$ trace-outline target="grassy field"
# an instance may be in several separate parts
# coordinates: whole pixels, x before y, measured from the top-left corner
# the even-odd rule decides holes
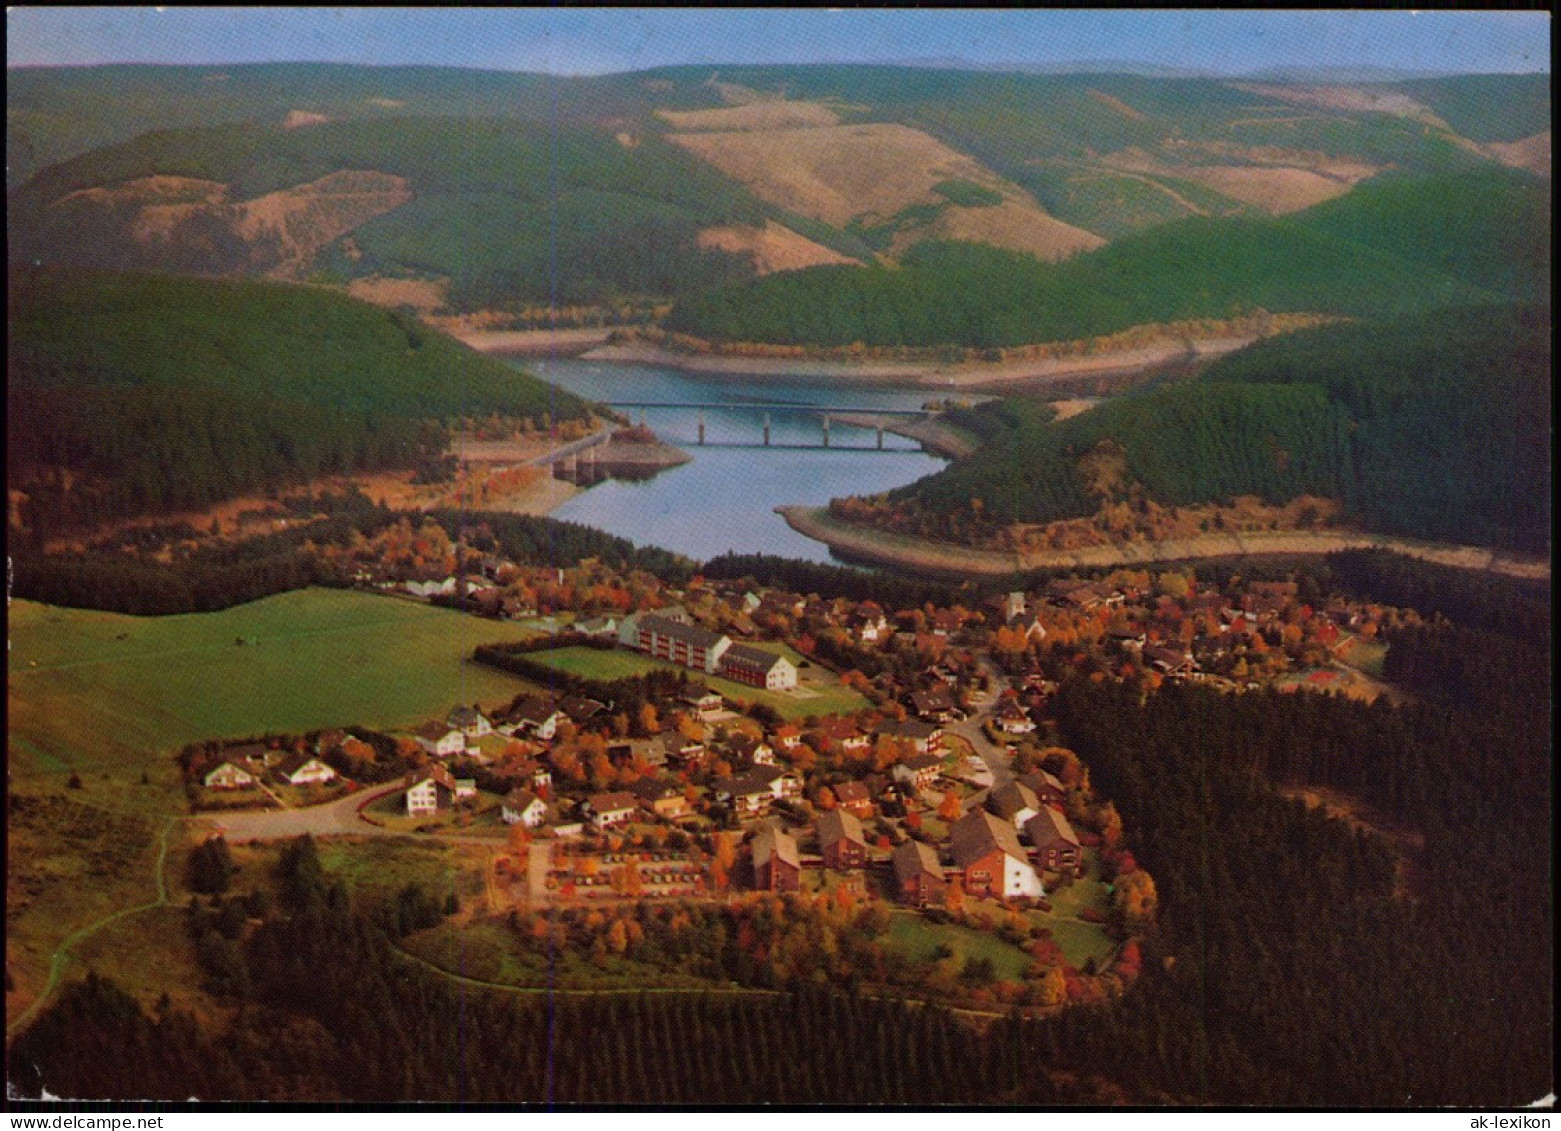
[[[347,884],[356,904],[369,906],[390,902],[409,882],[418,884],[441,904],[453,890],[464,906],[481,897],[485,889],[484,872],[487,851],[484,847],[431,842],[424,838],[365,838],[357,840],[335,839],[319,843],[320,860],[327,873]]]
[[[1066,887],[1049,887],[1047,898],[1053,907],[1051,912],[1032,912],[1031,917],[1036,924],[1047,927],[1070,964],[1081,968],[1091,957],[1101,964],[1111,955],[1116,945],[1106,933],[1102,925],[1085,922],[1077,917],[1080,911],[1090,907],[1104,914],[1108,911],[1109,899],[1105,884],[1095,879],[1081,879]],[[1086,874],[1095,875],[1094,852],[1086,849]]]
[[[456,703],[502,704],[527,686],[515,678],[466,660],[476,645],[521,640],[530,634],[516,626],[369,594],[319,589],[288,593],[216,613],[146,618],[17,602],[11,607],[8,665],[8,760],[13,779],[58,789],[73,770],[84,778],[92,801],[137,810],[183,811],[176,770],[168,754],[191,740],[347,725],[400,726],[442,714]],[[235,646],[241,636],[255,645]]]
[[[767,691],[717,677],[704,677],[703,681],[716,692],[733,701],[744,704],[763,703],[773,708],[784,718],[791,719],[856,712],[866,707],[867,703],[860,695],[841,686],[831,674],[815,665],[799,669],[799,688],[792,692]],[[566,673],[592,679],[610,680],[640,675],[656,670],[685,670],[673,664],[623,650],[605,651],[580,647],[566,648],[530,653],[528,658]],[[766,649],[780,652],[795,664],[805,661],[791,648],[771,645]]]
[[[990,959],[998,979],[1019,980],[1030,959],[1024,952],[993,934],[953,924],[933,924],[916,912],[896,911],[893,915],[885,945],[918,962],[930,962],[935,948],[940,944],[946,945],[963,962],[976,958]]]
[[[482,981],[520,987],[554,988],[560,990],[602,990],[674,987],[701,987],[715,984],[708,980],[611,955],[599,966],[574,949],[561,949],[550,956],[532,949],[528,941],[517,938],[511,928],[494,918],[477,918],[459,926],[449,921],[406,938],[401,945],[405,950],[446,971]]]

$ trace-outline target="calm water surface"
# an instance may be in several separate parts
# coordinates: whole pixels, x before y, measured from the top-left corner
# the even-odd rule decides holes
[[[553,517],[583,523],[644,544],[656,545],[702,560],[729,551],[765,553],[823,562],[832,561],[827,547],[792,531],[772,509],[778,504],[823,504],[835,497],[883,492],[940,470],[945,461],[922,452],[915,442],[886,433],[883,452],[876,450],[876,432],[831,422],[829,450],[819,447],[823,424],[815,412],[770,411],[772,447],[761,446],[765,410],[744,405],[834,405],[867,409],[918,408],[930,395],[926,390],[834,385],[815,381],[689,374],[656,366],[620,364],[569,359],[517,359],[512,363],[564,388],[597,401],[717,403],[734,407],[703,410],[707,446],[696,445],[701,410],[657,407],[626,410],[636,421],[642,418],[662,438],[687,450],[694,461],[638,483],[608,480],[580,494],[553,512]]]

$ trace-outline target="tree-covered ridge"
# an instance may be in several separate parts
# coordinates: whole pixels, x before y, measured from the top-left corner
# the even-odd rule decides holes
[[[1551,314],[1548,305],[1440,311],[1383,324],[1338,325],[1260,342],[1217,362],[1201,378],[1202,383],[1319,388],[1349,416],[1347,474],[1339,475],[1345,502],[1374,526],[1411,535],[1517,547],[1544,552],[1549,548],[1551,478]]]
[[[1547,71],[1527,74],[1466,75],[1410,80],[1396,84],[1392,87],[1421,101],[1460,134],[1476,142],[1511,142],[1551,129],[1551,77]]]
[[[1386,175],[1364,182],[1346,196],[1314,206],[1296,218],[1307,229],[1402,258],[1513,299],[1547,302],[1550,291],[1552,193],[1549,179],[1516,170],[1490,167],[1433,177]]]
[[[1493,300],[1495,295],[1442,270],[1284,219],[1198,217],[1163,225],[1054,265],[1024,255],[975,244],[921,243],[896,267],[821,267],[775,275],[696,296],[677,305],[666,320],[667,328],[713,340],[811,345],[927,346],[945,344],[989,348],[1097,337],[1143,324],[1237,316],[1255,310],[1379,316],[1446,305]]]
[[[7,398],[8,488],[27,492],[32,516],[54,526],[209,505],[243,493],[301,483],[321,475],[417,466],[444,451],[446,422],[492,415],[529,420],[536,426],[588,417],[587,405],[576,397],[494,361],[415,321],[330,292],[278,284],[25,269],[11,274]]]
[[[497,300],[599,301],[613,296],[667,295],[746,278],[752,271],[742,259],[697,246],[698,231],[715,223],[762,222],[768,211],[739,186],[654,134],[638,136],[629,144],[604,128],[505,119],[404,117],[321,122],[292,130],[273,123],[147,133],[126,143],[88,153],[42,171],[15,194],[9,222],[13,257],[112,268],[165,267],[202,273],[266,270],[277,260],[233,206],[349,169],[404,178],[414,199],[354,229],[351,247],[338,238],[319,261],[338,276],[409,272],[452,278],[454,303],[469,306]],[[110,201],[96,191],[155,176],[187,178],[229,186],[228,204],[201,205],[160,240],[137,235],[140,202]]]
[[[1549,546],[1550,315],[1548,307],[1474,307],[1385,321],[1323,327],[1257,343],[1212,365],[1197,381],[1121,398],[1060,423],[1021,401],[1000,402],[966,412],[967,424],[989,441],[975,454],[889,496],[934,513],[951,514],[979,499],[986,517],[1002,522],[1044,522],[1090,514],[1102,499],[1128,498],[1135,486],[1161,505],[1182,506],[1250,494],[1280,503],[1306,493],[1337,499],[1374,529],[1428,538],[1542,550]]]
[[[1047,423],[1044,412],[1007,411],[1010,422],[979,452],[924,480],[891,493],[891,499],[913,500],[933,512],[953,512],[979,498],[986,516],[1001,522],[1042,522],[1091,513],[1102,499],[1122,496],[1134,482],[1160,504],[1181,506],[1244,494],[1256,494],[1273,503],[1303,494],[1332,495],[1339,493],[1346,417],[1319,389],[1304,387],[1176,386],[1113,401],[1057,424]],[[1088,473],[1080,464],[1087,457],[1094,466]]]

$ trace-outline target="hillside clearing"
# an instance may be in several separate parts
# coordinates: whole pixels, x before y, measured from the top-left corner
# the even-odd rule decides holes
[[[291,592],[220,612],[144,618],[16,601],[10,611],[11,648],[8,659],[8,754],[17,780],[57,786],[74,770],[88,781],[87,801],[178,789],[171,752],[194,740],[351,725],[399,726],[442,715],[457,703],[502,704],[526,687],[521,680],[466,661],[477,644],[522,641],[534,634],[518,625],[482,620],[453,611],[359,592],[314,589]],[[152,787],[139,784],[143,770],[152,775]],[[237,638],[258,642],[239,648]]]
[[[750,256],[756,273],[762,275],[777,272],[831,264],[854,264],[858,261],[815,242],[771,220],[767,220],[762,228],[752,225],[731,225],[706,229],[699,234],[697,244],[701,247]]]
[[[817,102],[766,101],[722,108],[692,111],[657,110],[657,115],[680,131],[715,131],[768,130],[833,126],[839,124],[839,117],[833,110]]]
[[[1019,193],[973,159],[955,151],[924,132],[903,125],[878,123],[814,128],[669,134],[670,139],[748,187],[761,200],[840,227],[857,217],[887,218],[909,206],[941,201],[934,186],[949,179],[964,179],[1005,192],[1005,197],[1016,198]]]

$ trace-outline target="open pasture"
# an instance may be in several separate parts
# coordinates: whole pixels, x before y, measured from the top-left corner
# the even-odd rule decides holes
[[[452,611],[359,592],[316,589],[292,592],[219,612],[163,617],[135,617],[16,601],[10,610],[7,743],[11,773],[22,779],[82,776],[98,802],[104,793],[131,795],[144,792],[143,771],[165,796],[178,785],[170,754],[187,741],[358,724],[391,728],[442,715],[457,703],[503,704],[527,686],[519,679],[468,661],[476,645],[523,640],[531,633],[517,625],[483,620]]]

